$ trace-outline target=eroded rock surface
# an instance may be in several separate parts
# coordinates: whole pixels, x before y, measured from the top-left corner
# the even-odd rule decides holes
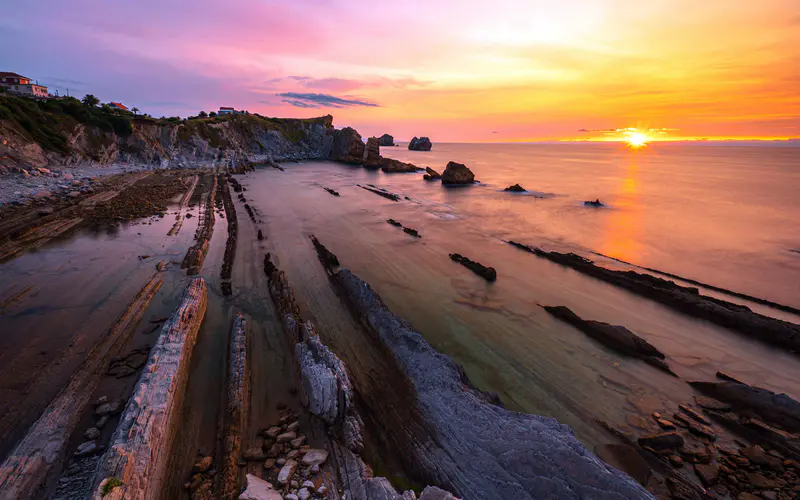
[[[368,168],[377,168],[382,165],[383,158],[380,155],[379,140],[373,136],[368,139],[364,149],[362,160],[363,165]]]
[[[441,177],[442,184],[447,185],[460,185],[473,184],[475,181],[475,177],[473,172],[463,164],[450,161],[447,165],[445,170]]]
[[[413,440],[409,441],[409,465],[433,484],[439,484],[464,497],[479,499],[513,498],[517,499],[562,498],[651,498],[648,492],[626,475],[608,466],[591,454],[574,436],[569,428],[550,418],[513,412],[486,402],[486,395],[466,385],[458,367],[450,358],[435,351],[421,335],[391,313],[370,286],[345,268],[333,273],[333,277],[355,309],[394,357],[415,388],[420,411],[436,432],[436,439],[424,444]]]
[[[409,142],[408,148],[409,150],[426,151],[430,151],[432,147],[432,143],[428,137],[415,137]]]

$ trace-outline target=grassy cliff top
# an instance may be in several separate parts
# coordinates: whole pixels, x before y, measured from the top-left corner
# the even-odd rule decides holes
[[[332,116],[304,119],[269,118],[256,114],[241,114],[210,117],[194,117],[183,119],[178,117],[154,118],[105,107],[87,106],[77,99],[71,97],[43,100],[37,100],[0,93],[0,126],[38,143],[45,150],[70,155],[69,137],[78,125],[86,125],[93,136],[128,137],[133,133],[135,127],[151,125],[179,127],[178,138],[186,142],[194,133],[206,139],[212,139],[215,147],[226,147],[227,143],[213,125],[228,122],[233,129],[245,137],[253,136],[257,129],[276,130],[295,142],[304,138],[304,125],[318,124],[327,127],[332,126]]]

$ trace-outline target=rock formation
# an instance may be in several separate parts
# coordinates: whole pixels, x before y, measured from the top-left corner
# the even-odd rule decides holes
[[[362,158],[362,164],[368,168],[377,168],[382,165],[383,160],[380,155],[379,144],[378,139],[374,137],[370,137],[367,141]]]
[[[382,171],[386,173],[400,173],[417,172],[423,170],[423,169],[412,164],[389,158],[381,157],[380,160],[380,166]]]
[[[670,374],[675,375],[664,360],[665,355],[655,347],[623,326],[613,325],[596,321],[583,320],[568,308],[563,306],[543,306],[546,311],[556,317],[570,324],[596,340],[620,353],[640,359]]]
[[[432,143],[428,137],[419,137],[419,138],[415,136],[409,143],[408,148],[409,150],[426,151],[430,151],[432,147]]]
[[[429,167],[426,167],[425,170],[426,170],[426,174],[424,174],[423,179],[426,180],[430,180],[441,179],[441,174]]]
[[[504,191],[509,192],[527,192],[527,190],[522,187],[518,183],[504,189]]]
[[[36,497],[40,487],[52,474],[66,450],[70,437],[81,420],[83,409],[87,406],[109,367],[111,360],[117,356],[134,332],[136,326],[162,283],[162,278],[154,276],[142,289],[119,318],[109,329],[87,355],[82,367],[77,370],[67,385],[46,409],[22,440],[6,458],[0,467],[0,498],[26,499]]]
[[[404,457],[408,465],[429,483],[439,485],[464,498],[481,499],[513,498],[523,500],[538,498],[613,499],[623,498],[638,499],[653,498],[641,486],[624,474],[608,466],[591,454],[574,436],[569,428],[549,418],[509,411],[490,403],[486,394],[474,388],[455,363],[448,357],[434,350],[419,333],[391,313],[370,286],[346,269],[330,269],[332,279],[353,307],[354,312],[373,332],[376,338],[395,358],[399,367],[412,383],[416,393],[416,405],[432,434],[429,439],[408,436]]]
[[[599,199],[597,199],[593,201],[586,201],[584,202],[584,206],[594,207],[595,208],[599,208],[605,206]]]
[[[781,347],[794,352],[800,352],[800,325],[757,313],[745,306],[714,297],[700,294],[698,288],[682,286],[670,281],[648,274],[608,269],[595,264],[590,260],[572,253],[547,252],[541,249],[512,241],[507,242],[513,246],[646,297],[686,314],[718,324],[764,342]]]
[[[157,342],[153,347],[147,364],[121,417],[108,449],[102,459],[95,477],[93,491],[99,492],[102,483],[114,479],[120,484],[103,497],[107,500],[143,500],[156,497],[163,486],[175,433],[175,427],[179,424],[181,403],[187,382],[190,362],[196,338],[206,311],[207,291],[203,278],[194,278],[187,288],[181,303],[164,325]]]
[[[472,171],[463,164],[458,163],[451,161],[447,165],[445,170],[441,177],[442,184],[447,185],[460,185],[471,184],[475,182],[475,177]]]
[[[383,134],[379,139],[379,145],[382,146],[395,146],[394,140],[392,135],[387,134]]]
[[[243,434],[246,428],[250,399],[250,395],[247,352],[248,339],[247,322],[242,314],[238,313],[234,319],[230,337],[228,360],[226,402],[223,429],[224,449],[221,475],[219,485],[223,498],[235,498],[239,491],[239,462],[242,452]]]
[[[497,276],[495,268],[484,266],[477,262],[471,260],[457,253],[449,254],[450,259],[465,266],[476,274],[491,282],[495,281]]]
[[[364,161],[365,149],[365,145],[361,137],[356,130],[350,127],[346,127],[340,130],[335,130],[331,131],[333,140],[329,159],[346,163],[360,165]]]

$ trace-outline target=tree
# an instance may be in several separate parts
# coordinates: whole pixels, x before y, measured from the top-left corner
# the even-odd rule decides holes
[[[132,111],[134,115],[137,115],[139,111],[139,109],[135,107],[133,107],[131,111]]]
[[[209,115],[211,117],[216,117],[217,115],[217,113],[212,111]]]
[[[198,117],[201,118],[205,118],[209,115],[204,111],[202,111],[198,113]]]
[[[97,97],[91,94],[86,94],[82,100],[82,102],[85,106],[90,107],[94,107],[98,105],[100,101]]]

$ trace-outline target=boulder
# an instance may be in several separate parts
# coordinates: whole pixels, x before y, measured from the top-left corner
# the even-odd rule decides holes
[[[442,184],[449,185],[471,184],[475,182],[475,177],[472,171],[463,164],[450,161],[447,165],[445,170],[441,177]]]
[[[367,141],[362,158],[362,164],[368,168],[377,168],[382,165],[382,159],[380,155],[378,138],[370,137]]]
[[[302,462],[308,466],[319,465],[323,464],[327,459],[329,454],[327,450],[321,449],[311,449],[302,457]]]
[[[516,184],[508,187],[504,189],[504,191],[509,192],[527,192],[527,190],[522,187],[518,183]]]
[[[361,137],[356,130],[350,127],[347,127],[333,132],[333,138],[332,147],[330,152],[329,159],[352,164],[362,164],[364,157],[365,145]]]
[[[419,137],[419,138],[415,136],[410,142],[408,146],[408,150],[426,151],[430,151],[432,147],[432,143],[428,137]]]
[[[427,180],[441,179],[441,174],[429,167],[425,167],[426,173],[423,177],[426,181]]]
[[[388,173],[404,173],[421,171],[423,169],[412,164],[389,158],[381,157],[380,160],[380,167],[383,172]]]
[[[288,460],[283,466],[279,473],[277,478],[278,482],[282,484],[286,484],[291,478],[294,473],[298,463],[294,460]]]
[[[392,135],[387,134],[383,134],[379,139],[379,145],[382,146],[395,146],[394,140]]]

